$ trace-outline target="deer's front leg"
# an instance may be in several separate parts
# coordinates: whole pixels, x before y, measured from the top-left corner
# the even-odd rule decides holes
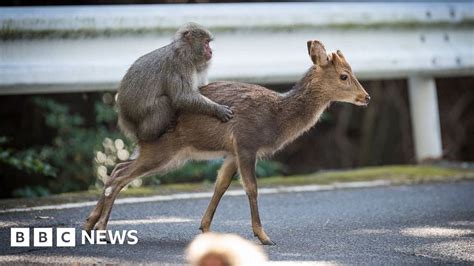
[[[236,173],[237,167],[236,160],[234,156],[227,157],[219,171],[218,174],[215,185],[214,193],[207,209],[202,219],[200,229],[204,233],[210,231],[210,225],[212,221],[215,211],[223,195],[228,188],[232,180],[233,175]]]
[[[255,171],[256,157],[255,153],[249,153],[239,152],[238,159],[238,164],[240,173],[244,187],[249,200],[250,207],[251,213],[252,227],[254,235],[258,237],[262,244],[267,245],[274,245],[274,243],[267,235],[264,231],[260,220],[257,201],[258,192],[257,189],[256,176]]]

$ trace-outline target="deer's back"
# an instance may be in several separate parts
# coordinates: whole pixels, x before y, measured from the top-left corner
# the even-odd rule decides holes
[[[254,111],[267,112],[269,108],[273,108],[279,99],[279,94],[259,85],[236,82],[214,82],[200,89],[201,93],[207,97],[218,103],[230,106],[234,112],[240,116],[248,116],[255,113],[250,111],[249,108]]]
[[[278,116],[280,95],[277,93],[261,86],[236,82],[216,82],[208,85],[200,89],[202,94],[214,101],[220,104],[230,106],[234,113],[234,118],[225,123],[221,122],[217,118],[203,115],[188,113],[180,114],[175,131],[163,139],[171,138],[175,141],[179,141],[178,145],[183,146],[191,146],[197,150],[206,151],[232,150],[234,141],[247,145],[249,149],[258,148],[272,142],[278,133],[276,120]]]

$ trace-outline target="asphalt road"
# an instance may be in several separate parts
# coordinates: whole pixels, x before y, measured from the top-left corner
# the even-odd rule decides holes
[[[264,247],[272,261],[305,261],[344,264],[386,264],[415,263],[444,264],[449,262],[470,264],[474,263],[474,182],[452,183],[337,190],[329,191],[272,194],[259,196],[261,216],[264,227],[277,246]],[[119,262],[146,263],[166,262],[171,263],[183,263],[185,246],[197,235],[201,216],[207,206],[209,199],[189,199],[163,202],[124,204],[115,206],[108,229],[119,230],[137,230],[139,241],[136,245],[81,245],[71,248],[10,247],[10,227],[80,227],[91,207],[57,210],[9,213],[0,213],[0,262],[58,262],[115,263]],[[248,203],[246,197],[240,196],[224,197],[214,218],[213,231],[234,233],[256,242],[251,232]]]

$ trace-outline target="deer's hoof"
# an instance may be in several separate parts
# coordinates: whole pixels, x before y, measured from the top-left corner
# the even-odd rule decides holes
[[[273,246],[271,245],[276,245],[274,241],[273,243],[273,241],[269,239],[264,239],[266,240],[260,240],[263,246],[264,245],[268,245]]]
[[[92,229],[94,226],[91,222],[87,220],[84,224],[82,228],[84,228],[82,229],[88,233],[90,233]]]
[[[94,230],[106,230],[106,226],[107,226],[105,222],[99,221],[100,222],[96,223]]]
[[[92,230],[92,228],[88,226],[89,227],[83,226],[83,231],[84,231],[88,234],[90,234]]]
[[[211,230],[207,227],[201,226],[199,228],[200,231],[201,229],[202,233],[206,233],[210,231]]]

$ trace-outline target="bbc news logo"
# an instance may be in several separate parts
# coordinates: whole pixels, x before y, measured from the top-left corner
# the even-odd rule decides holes
[[[113,245],[122,245],[126,244],[130,245],[134,245],[138,243],[137,230],[123,230],[119,231],[107,230],[93,230],[89,233],[81,229],[81,244],[104,245],[110,244]],[[32,237],[33,241],[32,246],[37,247],[53,247],[53,241],[56,247],[76,247],[76,228],[56,228],[55,238],[54,239],[53,228],[33,228],[33,235]],[[30,228],[11,228],[10,247],[29,247],[31,243],[30,238]]]

